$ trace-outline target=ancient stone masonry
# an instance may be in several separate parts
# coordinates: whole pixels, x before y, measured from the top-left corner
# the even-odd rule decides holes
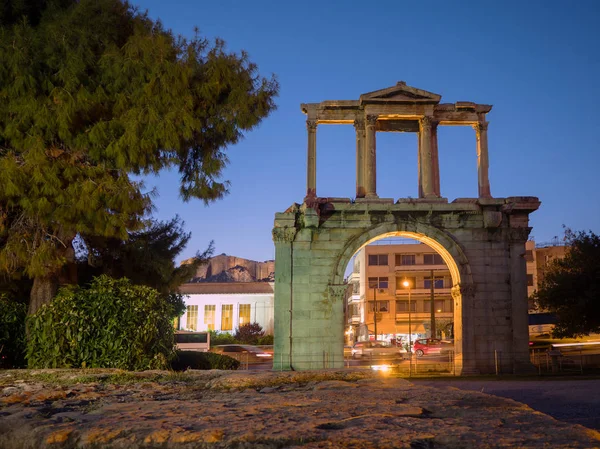
[[[301,106],[307,117],[308,142],[307,189],[303,205],[295,204],[285,212],[276,214],[273,232],[276,250],[275,267],[275,369],[307,369],[343,366],[343,303],[344,275],[348,262],[361,247],[375,240],[390,236],[404,236],[426,243],[441,255],[450,270],[453,285],[455,344],[455,370],[456,374],[493,372],[499,362],[504,373],[526,371],[529,367],[527,312],[527,288],[524,252],[529,231],[528,216],[541,205],[536,197],[491,198],[488,173],[487,114],[493,107],[466,102],[439,104],[440,96],[399,82],[396,86],[361,95],[357,101],[329,101]],[[356,190],[354,199],[321,197],[317,195],[316,172],[316,133],[318,124],[351,124],[356,130]],[[385,199],[377,196],[376,161],[376,132],[419,132],[418,164],[419,198]],[[478,198],[459,198],[450,202],[440,194],[437,129],[441,125],[474,126],[478,169]],[[502,353],[500,361],[493,357]]]

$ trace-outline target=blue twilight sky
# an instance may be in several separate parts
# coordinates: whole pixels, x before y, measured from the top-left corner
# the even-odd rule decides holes
[[[306,121],[299,104],[329,100],[356,100],[363,93],[388,87],[403,79],[408,85],[442,95],[441,102],[470,101],[495,106],[489,114],[490,184],[494,197],[538,196],[543,204],[531,217],[532,235],[540,244],[562,236],[563,223],[573,229],[600,232],[599,170],[600,160],[600,0],[557,1],[549,0],[505,1],[382,1],[375,2],[323,1],[132,0],[178,34],[191,36],[196,25],[203,36],[224,38],[230,51],[246,50],[264,77],[276,73],[281,87],[277,110],[237,145],[228,149],[230,163],[223,176],[232,183],[228,197],[207,207],[199,201],[183,203],[179,198],[177,173],[164,173],[147,181],[147,187],[157,186],[156,217],[166,220],[179,213],[193,237],[179,261],[205,248],[214,239],[216,252],[257,260],[274,259],[274,247],[270,236],[275,214],[304,199],[306,184]],[[355,134],[352,125],[320,125],[317,131],[317,192],[319,196],[355,197]],[[417,134],[377,133],[378,195],[387,198],[417,197]],[[469,127],[439,127],[441,195],[449,199],[477,196],[475,132]]]

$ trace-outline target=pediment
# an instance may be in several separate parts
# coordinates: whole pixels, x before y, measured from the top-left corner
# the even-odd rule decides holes
[[[442,96],[437,94],[409,86],[405,82],[401,81],[394,86],[379,90],[363,94],[360,97],[361,104],[376,103],[395,103],[399,104],[406,103],[430,103],[438,104]]]

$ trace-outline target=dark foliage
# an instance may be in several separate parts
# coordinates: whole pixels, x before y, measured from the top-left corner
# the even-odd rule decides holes
[[[584,336],[593,333],[600,333],[600,237],[592,232],[574,232],[567,229],[566,234],[566,241],[568,245],[567,253],[563,259],[555,259],[550,264],[540,287],[533,297],[541,309],[554,313],[558,319],[553,330],[553,336],[559,338]]]
[[[234,335],[235,340],[245,344],[249,344],[254,345],[258,344],[259,339],[265,335],[263,329],[260,324],[256,323],[248,323],[241,326],[237,329]]]
[[[228,370],[237,370],[240,364],[240,362],[228,356],[208,352],[190,351],[177,351],[176,356],[171,363],[172,369],[176,371],[184,371],[188,369],[207,370],[213,369]]]
[[[5,296],[0,293],[0,369],[13,368],[21,368],[25,366],[25,326],[26,304],[10,300]]]

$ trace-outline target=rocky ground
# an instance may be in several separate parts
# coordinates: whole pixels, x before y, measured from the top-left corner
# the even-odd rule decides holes
[[[131,373],[112,370],[42,370],[38,371],[0,371],[0,449],[75,448],[312,448],[400,448],[423,449],[454,448],[600,448],[600,433],[581,426],[563,423],[517,402],[481,393],[450,388],[441,389],[415,385],[407,380],[382,376],[366,371],[262,372],[190,371],[183,373],[155,372]]]

